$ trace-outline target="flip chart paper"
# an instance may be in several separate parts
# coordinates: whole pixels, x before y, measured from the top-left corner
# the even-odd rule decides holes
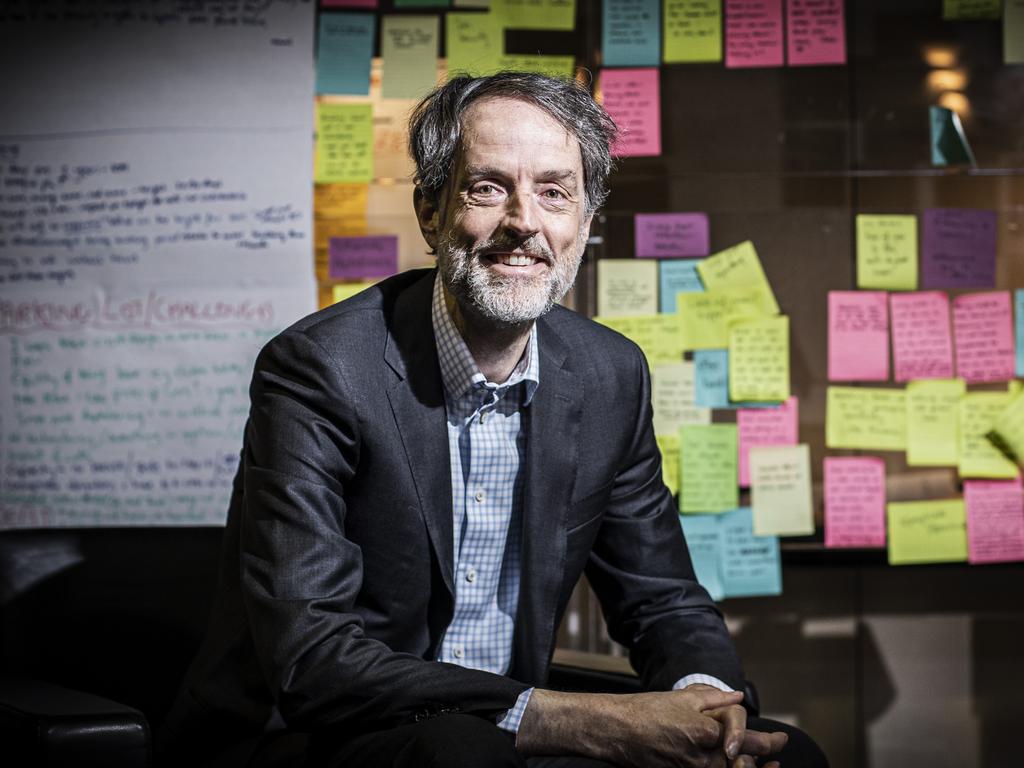
[[[906,397],[903,389],[894,389],[830,386],[827,393],[826,444],[828,448],[836,448],[893,451],[903,451],[906,447]]]
[[[959,439],[958,424],[959,404],[966,391],[965,382],[961,379],[934,379],[909,382],[906,389],[907,415],[907,462],[909,466],[957,466],[959,459]]]
[[[732,68],[761,67],[775,67],[783,65],[783,37],[782,0],[725,0],[726,29],[725,34],[725,66]]]
[[[403,98],[414,99],[421,98],[436,85],[440,25],[439,16],[386,15],[382,23],[381,46],[383,62],[382,85],[382,98]]]
[[[548,75],[554,77],[571,78],[575,73],[575,58],[571,55],[506,54],[499,58],[499,67],[504,70],[524,71]]]
[[[576,13],[576,0],[491,0],[491,12],[497,16],[505,27],[516,29],[553,30],[563,30],[570,31],[574,29]]]
[[[883,460],[873,457],[825,457],[824,462],[824,510],[826,547],[837,548],[884,547],[886,542],[886,497],[885,464]]]
[[[950,20],[975,19],[999,19],[1001,11],[1002,0],[943,0],[943,19]]]
[[[1024,377],[1024,289],[1018,289],[1014,291],[1015,301],[1016,348],[1016,375],[1020,377]]]
[[[1009,481],[965,481],[964,486],[964,500],[966,508],[969,563],[976,564],[1018,561],[1024,560],[1024,492],[1020,479]]]
[[[857,286],[862,289],[913,290],[917,288],[917,218],[912,215],[877,215],[859,214],[856,218],[857,252]]]
[[[948,500],[901,502],[888,503],[888,524],[889,542],[888,557],[890,565],[916,564],[965,561],[967,557],[966,519],[963,499]]]
[[[659,308],[662,313],[674,314],[677,310],[676,298],[679,293],[703,292],[703,286],[696,268],[698,260],[692,259],[672,259],[660,261],[658,266],[659,278]]]
[[[786,445],[796,445],[798,441],[798,403],[796,397],[791,397],[778,408],[737,409],[737,427],[739,451],[738,460],[739,485],[744,488],[750,485],[749,454],[750,448]]]
[[[1004,0],[1003,39],[1004,64],[1024,64],[1024,0]]]
[[[844,64],[846,60],[844,10],[844,0],[787,0],[787,57],[789,66]]]
[[[368,95],[370,83],[370,71],[377,17],[371,13],[321,13],[319,19],[319,33],[316,63],[316,93]]]
[[[969,383],[1005,381],[1013,378],[1015,366],[1012,311],[1009,291],[990,292],[960,295],[953,299],[953,313],[957,374]]]
[[[725,596],[720,575],[720,564],[722,544],[722,528],[720,524],[721,515],[681,515],[680,520],[697,580],[709,593],[713,600],[721,600]]]
[[[944,292],[933,291],[929,292],[894,293],[890,295],[893,336],[893,356],[896,381],[902,382],[914,379],[949,378],[953,375],[953,348],[950,327],[949,298]]]
[[[658,262],[651,260],[616,259],[600,259],[597,263],[597,301],[598,313],[601,317],[632,316],[658,313]]]
[[[720,570],[723,590],[726,597],[744,597],[778,595],[782,593],[781,561],[778,538],[774,536],[755,536],[753,529],[753,516],[751,508],[744,507],[721,514],[720,526],[722,539],[722,549]]]
[[[666,362],[670,363],[682,361],[683,355],[683,339],[680,328],[679,319],[676,315],[655,314],[651,315],[624,317],[606,317],[596,316],[594,320],[620,333],[635,342],[644,353],[650,365]]]
[[[971,209],[940,208],[925,210],[923,223],[922,266],[923,286],[927,288],[994,288],[995,284],[997,217],[996,211]]]
[[[755,535],[768,535],[789,536],[814,534],[809,445],[803,444],[790,446],[754,447],[750,452],[751,495]]]
[[[694,363],[690,361],[672,363],[661,363],[651,366],[653,422],[655,436],[666,435],[678,436],[680,428],[686,424],[710,424],[711,418],[710,409],[695,406],[695,380]]]
[[[1024,465],[1024,399],[1018,386],[1007,391],[1008,403],[1005,408],[986,435],[989,439],[1006,457],[1020,465]]]
[[[969,392],[960,400],[959,421],[960,454],[959,459],[959,476],[966,477],[1001,479],[1012,479],[1018,476],[1017,466],[1010,460],[988,439],[987,435],[1011,402],[1011,394],[1002,392]]]
[[[680,484],[680,511],[684,513],[708,513],[734,509],[738,503],[738,490],[736,472],[736,428],[734,424],[712,424],[708,425],[684,425],[680,431],[681,459]]]
[[[947,108],[936,106],[930,106],[929,113],[931,156],[931,163],[937,166],[960,165],[975,165],[975,159],[959,117],[955,112]]]
[[[658,68],[636,68],[632,69],[602,70],[600,81],[603,105],[619,129],[619,135],[612,149],[612,154],[619,157],[634,156],[657,156],[661,154],[659,72]]]
[[[887,296],[885,292],[830,291],[828,295],[829,328],[828,349],[828,376],[830,381],[886,381],[889,377],[889,342]]]
[[[674,435],[656,435],[656,441],[662,456],[662,463],[663,481],[672,495],[676,495],[679,491],[680,455],[680,439],[678,433]]]
[[[662,258],[669,257],[703,257],[709,254],[709,230],[707,214],[699,213],[670,213],[636,214],[634,219],[635,227],[635,256]]]
[[[748,287],[740,289],[709,291],[702,293],[678,293],[676,297],[676,307],[682,331],[685,350],[726,348],[729,343],[729,326],[734,321],[772,317],[772,308],[765,305],[766,295],[760,287]]]
[[[314,181],[322,183],[331,182],[371,182],[373,177],[373,137],[372,104],[361,104],[318,103],[316,109],[317,129]]]
[[[663,57],[664,63],[710,62],[722,61],[722,21],[720,0],[664,0],[664,26]]]
[[[719,252],[701,261],[697,268],[707,291],[747,288],[756,288],[764,294],[762,304],[769,310],[766,314],[778,314],[779,308],[752,242],[745,241],[737,245]]]
[[[693,359],[695,370],[695,401],[698,406],[713,408],[729,408],[728,381],[728,351],[723,349],[707,349],[694,352]]]
[[[499,70],[504,47],[504,31],[497,17],[492,13],[450,12],[445,15],[447,66],[450,77],[460,74],[479,76],[491,74]]]
[[[398,270],[398,237],[391,235],[374,235],[372,236],[333,238],[330,242],[329,259],[329,277],[333,279],[354,279],[370,277],[383,277],[395,274]]]
[[[337,284],[332,286],[332,303],[337,303],[352,297],[371,287],[377,283],[371,281],[356,281]]]
[[[661,12],[659,0],[603,0],[602,49],[604,65],[609,67],[622,66],[658,66],[660,62],[660,49],[659,44]]]
[[[729,340],[729,379],[730,401],[781,401],[787,399],[790,393],[789,368],[789,319],[786,315],[764,319],[738,322],[731,326]]]

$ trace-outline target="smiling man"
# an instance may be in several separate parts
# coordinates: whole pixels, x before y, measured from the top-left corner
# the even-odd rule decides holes
[[[276,766],[297,744],[307,765],[464,767],[689,766],[823,768],[821,751],[798,730],[748,716],[742,704],[743,672],[719,612],[696,581],[653,437],[647,365],[636,344],[555,304],[574,283],[593,215],[604,199],[615,126],[586,90],[566,81],[519,72],[483,78],[456,77],[427,97],[412,116],[410,144],[417,168],[414,204],[423,236],[438,258],[438,269],[407,272],[299,322],[267,345],[257,362],[251,390],[252,406],[228,520],[221,585],[208,636],[164,729],[165,762]],[[626,646],[647,693],[620,695],[560,693],[544,689],[558,624],[583,571],[601,599],[611,636]]]

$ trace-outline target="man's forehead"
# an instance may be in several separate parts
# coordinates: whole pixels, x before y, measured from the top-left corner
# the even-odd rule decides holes
[[[500,96],[482,98],[468,107],[462,117],[462,138],[463,150],[485,136],[490,140],[517,142],[526,139],[541,140],[544,144],[578,150],[578,142],[573,134],[553,116],[541,107],[526,100]]]

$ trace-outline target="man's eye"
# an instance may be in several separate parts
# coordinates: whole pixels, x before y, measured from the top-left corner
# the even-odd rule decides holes
[[[478,185],[473,188],[473,193],[480,195],[488,195],[497,194],[499,191],[495,185],[488,183],[484,183]]]
[[[555,188],[551,188],[546,190],[542,193],[544,197],[554,200],[561,200],[566,198],[565,194],[560,190]]]

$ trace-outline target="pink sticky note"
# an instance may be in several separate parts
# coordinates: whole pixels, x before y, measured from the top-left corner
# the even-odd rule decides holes
[[[1019,478],[1011,481],[964,481],[964,492],[967,520],[968,546],[968,561],[974,564],[1024,560],[1024,488]]]
[[[378,0],[320,0],[320,6],[324,8],[376,8],[378,5]]]
[[[844,12],[844,0],[787,0],[787,55],[789,66],[811,65],[844,64],[846,59]]]
[[[635,214],[635,256],[640,258],[649,257],[661,258],[690,257],[704,257],[710,254],[708,217],[705,213],[660,213],[656,214]]]
[[[1014,377],[1014,346],[1012,308],[1009,290],[961,295],[953,300],[954,331],[956,347],[956,362],[958,375],[970,383],[1006,381]]]
[[[750,486],[749,467],[749,456],[750,448],[777,445],[796,445],[798,441],[798,404],[797,397],[793,396],[776,408],[737,409],[738,467],[739,485],[745,487]]]
[[[393,235],[338,237],[329,239],[329,251],[328,274],[330,278],[351,279],[388,276],[396,273],[398,269],[398,238]]]
[[[606,69],[601,72],[601,84],[603,105],[621,131],[612,151],[614,156],[657,156],[661,154],[659,74],[658,68],[638,68],[634,69]]]
[[[896,382],[904,382],[913,379],[950,378],[953,374],[952,343],[949,322],[949,300],[945,293],[937,291],[893,293],[890,298],[893,340],[893,356]]]
[[[830,381],[886,381],[889,375],[889,358],[887,292],[881,291],[830,291],[828,298],[829,323],[828,376]]]
[[[886,521],[885,517],[886,495],[885,465],[883,460],[873,457],[826,457],[824,463],[825,543],[827,547],[884,547],[886,539]]]
[[[782,66],[783,62],[783,41],[782,0],[725,0],[725,64],[727,68],[766,67]]]

